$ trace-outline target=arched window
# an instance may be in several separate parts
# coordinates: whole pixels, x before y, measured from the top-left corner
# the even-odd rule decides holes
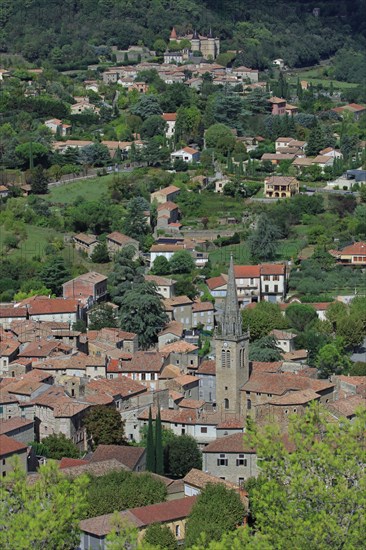
[[[221,355],[221,359],[222,367],[226,367],[226,350],[224,349],[222,349]]]
[[[231,354],[230,350],[227,350],[226,353],[226,364],[229,369],[231,365]]]
[[[224,401],[224,407],[226,410],[229,409],[229,399],[225,398]]]

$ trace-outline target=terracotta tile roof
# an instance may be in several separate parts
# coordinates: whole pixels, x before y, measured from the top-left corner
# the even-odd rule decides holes
[[[24,418],[17,417],[16,417],[6,420],[0,420],[0,435],[7,434],[15,430],[20,429],[26,427],[30,427],[34,424],[33,420],[29,420]]]
[[[181,371],[179,367],[175,365],[169,364],[164,367],[162,371],[159,375],[159,379],[171,379],[175,378],[181,374]]]
[[[316,380],[294,374],[284,373],[279,374],[267,373],[253,373],[247,383],[243,385],[241,389],[244,391],[277,395],[282,395],[287,392],[292,391],[308,389],[312,389],[317,392],[328,389],[333,388],[334,384],[326,380]]]
[[[198,346],[192,344],[188,342],[182,340],[178,340],[178,341],[173,342],[164,346],[160,351],[162,354],[167,355],[171,353],[183,353],[185,354],[194,352],[198,350]]]
[[[286,265],[284,264],[262,264],[261,263],[260,268],[261,275],[278,275],[285,274],[286,269]]]
[[[28,309],[30,315],[54,314],[59,313],[74,313],[78,311],[79,307],[79,301],[72,299],[54,298],[50,298],[44,299],[36,300],[30,303]]]
[[[155,351],[137,351],[132,357],[132,361],[122,361],[121,370],[124,372],[161,372],[163,367],[164,359],[163,355],[159,352]]]
[[[205,402],[204,400],[186,399],[185,398],[179,403],[179,407],[189,409],[200,409],[204,406]]]
[[[14,439],[3,434],[0,434],[0,457],[4,457],[11,454],[21,452],[27,452],[27,445],[20,443]]]
[[[235,278],[259,278],[260,276],[260,270],[258,265],[252,266],[240,265],[236,265],[235,267],[234,265],[234,270]]]
[[[216,374],[216,364],[215,360],[204,360],[199,366],[197,370],[197,374],[201,374],[214,375]]]
[[[9,340],[0,341],[0,356],[7,357],[8,357],[16,353],[20,346],[19,342],[16,342],[9,339]]]
[[[160,116],[166,121],[176,121],[177,115],[177,113],[164,113]]]
[[[22,379],[12,384],[8,385],[7,390],[9,393],[29,396],[37,390],[47,387],[44,383],[36,379]]]
[[[189,515],[197,497],[193,496],[161,503],[138,508],[134,508],[120,513],[121,518],[135,526],[140,528],[155,523],[166,523],[185,518]],[[105,537],[111,530],[111,521],[114,514],[106,514],[108,515],[99,516],[85,520],[80,522],[80,530],[92,534],[98,537]]]
[[[159,204],[160,205],[156,208],[158,212],[166,209],[171,211],[177,209],[178,209],[178,205],[171,201],[167,201],[167,202]]]
[[[225,278],[221,275],[220,276],[211,278],[206,280],[206,283],[210,290],[213,290],[219,287],[224,286],[228,283],[227,282]]]
[[[366,408],[366,398],[359,395],[353,395],[342,399],[340,399],[334,402],[327,405],[328,409],[332,412],[339,416],[346,417],[350,417],[354,416],[356,411],[360,408]]]
[[[244,453],[242,452],[251,453],[255,453],[255,449],[245,443],[245,435],[242,433],[236,433],[223,437],[219,438],[205,446],[202,453]]]
[[[282,354],[284,361],[294,361],[302,359],[307,359],[308,355],[308,351],[304,349],[300,350],[297,350],[289,352],[286,352]]]
[[[94,284],[106,281],[107,277],[106,276],[94,271],[93,271],[82,274],[64,284],[70,283],[72,281],[82,281],[94,283]]]
[[[347,255],[351,255],[356,254],[366,255],[366,242],[357,242],[353,244],[346,247],[341,250],[341,254]]]
[[[279,98],[275,96],[272,97],[267,100],[271,103],[275,104],[279,104],[286,103],[286,100],[282,98]]]
[[[27,309],[24,307],[13,307],[8,306],[4,307],[0,307],[0,318],[26,318],[27,316]]]
[[[203,302],[197,301],[195,301],[192,307],[192,312],[199,312],[210,311],[214,311],[214,306],[211,302],[207,301]]]
[[[252,364],[252,371],[254,374],[261,373],[279,373],[281,368],[283,364],[283,361],[271,362],[261,362],[253,361]]]
[[[53,386],[48,390],[36,397],[31,402],[27,402],[26,405],[32,404],[49,408],[53,411],[54,418],[61,417],[70,418],[83,411],[87,410],[90,405],[78,402],[66,395],[64,389],[58,386]]]
[[[126,245],[130,243],[133,244],[131,243],[137,244],[138,241],[117,231],[111,232],[113,233],[108,234],[106,238],[114,241],[118,244],[122,245]]]
[[[183,332],[183,323],[176,321],[170,321],[166,326],[158,335],[158,337],[160,337],[167,334],[172,334],[180,338],[182,336]]]
[[[172,244],[157,244],[151,246],[150,252],[157,252],[155,253],[162,252],[172,252],[174,253],[181,250],[184,250],[184,247],[182,245]]]
[[[40,339],[30,343],[19,353],[19,357],[43,358],[48,357],[51,353],[56,351],[60,349],[60,342],[56,340],[44,340]],[[72,348],[68,346],[68,350],[72,351]]]
[[[152,193],[152,195],[157,194],[164,195],[168,195],[172,193],[179,192],[180,190],[180,188],[176,186],[172,185],[171,185],[167,187],[159,190],[154,193]]]
[[[134,470],[137,465],[143,456],[146,450],[142,447],[127,446],[109,445],[99,445],[93,454],[90,460],[90,463],[101,462],[105,460],[109,460],[114,459],[118,461],[124,465],[130,470]]]
[[[95,235],[89,235],[84,233],[80,233],[75,235],[74,236],[74,240],[77,240],[89,245],[96,243],[97,243],[97,239]]]
[[[290,340],[294,339],[297,335],[294,333],[293,333],[286,331],[275,329],[274,329],[269,333],[272,337],[273,336],[278,340]]]
[[[279,397],[273,398],[267,402],[273,405],[298,405],[305,404],[312,401],[318,400],[320,399],[320,395],[311,389],[307,389],[305,390],[301,390],[287,393]]]
[[[114,460],[106,460],[102,462],[94,463],[90,463],[89,461],[85,464],[63,468],[62,472],[66,477],[71,478],[75,478],[85,474],[89,474],[98,477],[103,476],[112,471],[124,470],[125,468],[119,461],[112,459]],[[40,477],[39,474],[32,474],[27,476],[27,483],[31,485],[38,481]]]
[[[153,282],[158,286],[173,286],[176,282],[176,281],[172,279],[154,275],[144,275],[145,280],[149,282]]]
[[[342,375],[338,375],[334,377],[336,380],[340,380],[341,382],[345,382],[352,385],[357,386],[362,386],[366,384],[366,377],[364,376],[352,376]]]
[[[193,303],[191,299],[186,296],[179,296],[172,298],[164,299],[163,302],[165,308],[171,308],[178,307],[184,305],[189,305]]]
[[[59,469],[71,468],[87,464],[89,463],[87,460],[71,458],[63,457],[60,461],[59,465]]]
[[[294,139],[290,137],[280,137],[275,140],[276,143],[279,142],[289,143],[290,142]]]
[[[179,376],[174,379],[174,382],[182,386],[183,387],[192,383],[194,383],[198,384],[199,380],[198,377],[193,376],[186,374],[182,374],[184,375]]]
[[[228,429],[226,430],[234,429],[238,429],[243,430],[244,428],[244,421],[235,417],[233,418],[227,418],[221,421],[217,424],[217,429]]]
[[[183,479],[184,483],[203,490],[208,483],[218,483],[223,484],[229,488],[234,489],[238,489],[236,485],[226,480],[217,477],[210,474],[194,468],[193,467]]]
[[[184,398],[184,396],[183,394],[173,390],[169,390],[169,398],[170,398],[175,402],[180,400]]]
[[[104,393],[113,397],[120,395],[122,398],[143,393],[147,391],[145,386],[125,376],[120,376],[122,377],[111,379],[99,379],[91,380],[88,384],[86,390],[87,397],[94,393],[100,394]]]
[[[70,355],[60,358],[48,358],[42,361],[37,362],[33,363],[33,367],[42,370],[51,370],[49,371],[65,370],[69,369],[74,370],[84,370],[88,367],[101,367],[105,366],[106,362],[105,358],[98,356],[88,356],[79,354],[77,355]]]

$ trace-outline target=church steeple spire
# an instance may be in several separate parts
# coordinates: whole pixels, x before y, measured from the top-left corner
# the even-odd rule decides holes
[[[242,326],[242,322],[238,302],[234,268],[233,257],[231,254],[230,260],[230,264],[228,273],[227,290],[223,315],[221,321],[221,332],[222,336],[233,337],[240,337],[243,335]]]

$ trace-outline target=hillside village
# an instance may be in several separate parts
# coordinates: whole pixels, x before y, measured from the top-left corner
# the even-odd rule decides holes
[[[56,486],[64,478],[73,487],[89,478],[85,509],[76,516],[67,548],[104,549],[128,526],[135,534],[135,545],[152,542],[154,529],[172,539],[159,549],[199,544],[204,527],[194,527],[195,511],[213,489],[237,506],[231,525],[208,540],[219,540],[228,531],[242,533],[241,527],[253,525],[263,471],[273,458],[257,434],[275,427],[281,451],[289,461],[302,448],[292,431],[315,417],[338,429],[356,430],[366,404],[366,101],[360,87],[343,87],[343,81],[327,76],[325,85],[315,84],[280,59],[272,59],[270,69],[243,66],[243,51],[223,49],[219,33],[177,26],[155,51],[135,43],[125,50],[113,47],[86,70],[59,71],[49,66],[8,66],[0,69],[0,168],[0,241],[2,248],[0,275],[0,480],[12,490],[14,469],[22,474],[27,491],[42,485],[47,466]],[[59,547],[48,541],[44,548]]]

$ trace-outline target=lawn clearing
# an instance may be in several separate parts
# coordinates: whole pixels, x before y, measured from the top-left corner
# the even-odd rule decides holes
[[[113,179],[113,175],[112,174],[83,180],[72,181],[61,185],[57,187],[52,187],[49,193],[44,197],[54,204],[69,204],[74,202],[76,198],[81,197],[89,201],[97,201],[101,199],[103,195],[108,192],[108,185]]]

